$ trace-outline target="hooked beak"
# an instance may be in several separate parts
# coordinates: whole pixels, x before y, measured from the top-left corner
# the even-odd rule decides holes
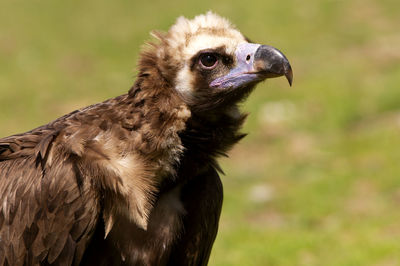
[[[254,56],[254,67],[256,72],[262,74],[265,78],[269,78],[278,77],[284,75],[287,79],[290,86],[292,85],[293,73],[289,62],[287,58],[277,49],[271,46],[265,45],[261,45],[257,50]]]
[[[239,45],[236,51],[236,55],[237,63],[235,68],[230,71],[227,75],[218,78],[212,81],[210,85],[215,88],[237,88],[242,87],[259,82],[265,79],[277,77],[284,75],[287,79],[290,86],[292,85],[293,73],[288,59],[277,49],[272,46],[248,43],[244,43]]]

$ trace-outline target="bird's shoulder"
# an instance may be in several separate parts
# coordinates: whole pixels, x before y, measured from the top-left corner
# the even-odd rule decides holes
[[[112,228],[114,216],[126,215],[142,228],[146,227],[147,221],[152,205],[153,197],[157,190],[157,185],[163,177],[173,174],[174,166],[183,152],[183,148],[177,132],[183,129],[190,113],[186,107],[166,92],[154,92],[149,89],[141,89],[138,85],[134,92],[117,97],[70,113],[46,125],[25,133],[5,138],[0,140],[0,182],[11,178],[10,171],[14,171],[23,176],[28,170],[32,179],[38,179],[42,173],[48,173],[53,169],[60,169],[56,176],[61,178],[59,172],[65,170],[66,163],[71,162],[81,171],[83,176],[87,176],[95,183],[97,188],[109,191],[114,196],[105,207],[105,223],[108,230]],[[121,207],[117,209],[113,207],[118,203]],[[19,164],[18,169],[10,166]]]

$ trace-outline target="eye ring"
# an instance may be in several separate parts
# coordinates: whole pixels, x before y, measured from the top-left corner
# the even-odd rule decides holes
[[[219,56],[214,53],[204,53],[200,55],[199,60],[199,64],[202,68],[207,69],[212,69],[216,67],[219,61]]]

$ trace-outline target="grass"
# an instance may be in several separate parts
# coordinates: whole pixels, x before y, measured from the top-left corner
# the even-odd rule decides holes
[[[231,158],[221,160],[227,175],[223,177],[225,198],[219,233],[210,260],[210,265],[400,265],[400,215],[398,208],[400,201],[400,89],[400,34],[398,30],[400,2],[395,0],[307,1],[292,0],[286,1],[198,1],[194,2],[164,1],[139,2],[131,1],[17,1],[5,0],[0,5],[0,137],[25,131],[48,122],[70,111],[126,92],[133,82],[137,57],[141,44],[149,38],[148,32],[153,29],[167,30],[178,15],[192,16],[211,9],[229,18],[251,39],[278,47],[289,57],[294,70],[294,86],[289,88],[283,79],[271,80],[260,85],[242,108],[251,113],[244,129],[251,134],[231,152]]]

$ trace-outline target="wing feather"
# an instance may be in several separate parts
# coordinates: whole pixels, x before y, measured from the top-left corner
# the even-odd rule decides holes
[[[43,128],[36,132],[29,132],[22,135],[13,136],[0,140],[0,265],[46,264],[50,263],[66,265],[78,264],[94,230],[99,215],[100,209],[98,197],[89,180],[83,179],[78,186],[77,180],[84,177],[78,175],[74,162],[58,155],[52,158],[54,164],[47,163],[52,148],[52,144],[58,133],[48,128]]]

